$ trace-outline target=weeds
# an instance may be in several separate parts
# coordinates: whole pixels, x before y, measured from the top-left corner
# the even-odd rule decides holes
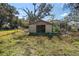
[[[54,56],[62,55],[66,55],[64,56],[70,55],[74,55],[78,56],[79,54],[79,39],[78,41],[79,38],[73,35],[74,36],[70,35],[62,36],[60,35],[59,37],[54,35],[53,38],[52,36],[50,41],[48,37],[49,36],[41,36],[43,35],[39,36],[38,35],[36,36],[37,35],[32,36],[31,34],[31,36],[27,35],[24,34],[28,34],[27,33],[21,30],[17,30],[19,31],[17,33],[16,30],[12,30],[10,31],[2,31],[0,32],[0,36],[1,36],[3,37],[0,37],[0,55],[7,56],[18,56],[23,55],[24,56],[29,55],[27,56],[33,55],[31,56],[36,55],[34,56],[38,55],[45,56],[49,56],[56,55]],[[11,33],[15,32],[16,33],[12,34]],[[7,35],[5,34],[9,34],[10,35]],[[2,36],[3,35],[4,35],[6,36]]]

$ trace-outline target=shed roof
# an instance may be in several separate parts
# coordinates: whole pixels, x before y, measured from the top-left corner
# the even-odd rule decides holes
[[[45,23],[46,24],[52,25],[52,23],[42,20],[36,20],[35,22],[31,22],[29,23],[30,25],[35,24],[41,22]]]

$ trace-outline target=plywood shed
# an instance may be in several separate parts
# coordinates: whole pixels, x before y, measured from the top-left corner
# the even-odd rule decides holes
[[[52,24],[46,21],[42,20],[38,20],[34,22],[30,22],[29,27],[29,32],[32,33],[52,33]]]

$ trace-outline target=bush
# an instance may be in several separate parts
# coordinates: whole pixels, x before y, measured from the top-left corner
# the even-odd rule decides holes
[[[10,29],[10,26],[8,24],[4,24],[2,27],[2,29],[6,30]]]
[[[53,32],[60,32],[60,27],[58,26],[53,26]]]
[[[77,28],[75,27],[71,27],[71,31],[74,32],[78,31],[77,30]]]

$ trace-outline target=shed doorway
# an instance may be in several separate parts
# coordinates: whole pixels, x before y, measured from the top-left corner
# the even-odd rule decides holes
[[[36,32],[39,33],[45,33],[45,25],[36,25]]]

